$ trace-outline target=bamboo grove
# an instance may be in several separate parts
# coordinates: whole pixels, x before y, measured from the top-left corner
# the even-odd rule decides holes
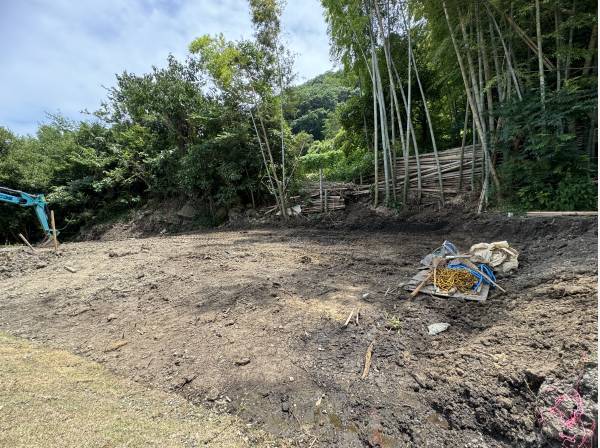
[[[333,55],[343,63],[345,71],[358,77],[362,95],[372,97],[372,110],[369,127],[364,116],[364,131],[373,154],[374,204],[407,204],[410,196],[420,201],[424,189],[420,161],[424,153],[430,153],[435,165],[440,204],[445,201],[437,135],[445,131],[439,116],[444,103],[453,102],[454,122],[458,122],[457,109],[463,109],[460,144],[461,169],[465,150],[476,150],[483,163],[482,178],[470,182],[471,189],[478,192],[478,211],[493,201],[500,204],[504,196],[515,196],[514,167],[524,160],[577,179],[576,185],[587,182],[586,191],[590,193],[595,178],[597,113],[597,27],[595,2],[576,0],[538,0],[533,1],[477,0],[472,1],[440,0],[399,1],[395,0],[322,0],[331,38]],[[579,187],[570,188],[562,183],[562,191],[545,193],[520,184],[516,194],[564,196],[564,207]],[[415,102],[420,101],[420,110],[429,138],[425,142],[415,130]],[[415,160],[417,181],[413,192],[409,183],[409,156]],[[436,75],[425,86],[420,73],[424,69]],[[442,91],[428,88],[437,84],[443,86]],[[551,184],[557,180],[541,179],[541,183]],[[460,188],[469,188],[460,176]]]

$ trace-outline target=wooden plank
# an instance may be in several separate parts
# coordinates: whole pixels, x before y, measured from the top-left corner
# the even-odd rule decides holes
[[[532,212],[527,212],[526,215],[528,217],[548,217],[569,216],[597,216],[599,212],[595,211],[534,211]]]

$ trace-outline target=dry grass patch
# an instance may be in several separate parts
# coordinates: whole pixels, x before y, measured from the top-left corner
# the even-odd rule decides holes
[[[176,395],[145,388],[141,385],[116,376],[100,365],[64,351],[52,349],[0,333],[0,446],[13,447],[62,447],[195,447],[199,446],[222,447],[273,447],[278,445],[262,432],[248,427],[234,417],[215,414],[204,408],[193,405]]]

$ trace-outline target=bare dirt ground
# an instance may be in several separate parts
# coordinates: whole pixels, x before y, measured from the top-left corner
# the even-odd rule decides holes
[[[178,393],[185,398],[240,417],[244,420],[298,446],[383,447],[524,447],[561,446],[557,432],[540,424],[537,414],[544,405],[543,387],[578,384],[589,414],[595,418],[597,353],[597,220],[591,219],[462,218],[449,215],[433,222],[427,217],[388,224],[351,218],[343,229],[298,228],[239,230],[112,241],[62,244],[59,256],[48,250],[33,254],[21,248],[0,249],[0,331],[40,341],[102,363],[112,371],[143,384]],[[420,296],[412,300],[397,288],[414,274],[420,259],[446,239],[467,250],[473,243],[507,240],[521,252],[519,271],[500,281],[508,293],[494,291],[484,304]],[[368,377],[361,381],[366,349],[374,340],[373,361]],[[450,329],[436,336],[427,335],[428,324],[450,322]],[[341,328],[352,308],[360,308],[360,320]]]

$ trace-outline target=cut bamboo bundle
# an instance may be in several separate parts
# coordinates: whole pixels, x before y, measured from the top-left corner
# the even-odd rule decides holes
[[[418,166],[415,155],[409,158],[408,170],[404,169],[403,160],[398,160],[396,164],[395,191],[399,192],[406,183],[410,191],[418,188],[421,182],[420,192],[428,196],[438,196],[440,200],[445,195],[456,195],[463,191],[459,186],[471,185],[469,181],[472,176],[479,179],[483,178],[483,157],[478,153],[482,150],[480,145],[470,145],[471,151],[464,151],[459,148],[454,148],[444,151],[438,152],[437,157],[432,153],[420,154]],[[384,191],[385,181],[376,182],[377,190]],[[359,189],[363,195],[370,191],[370,187],[362,186]],[[440,189],[440,174],[443,193]],[[405,180],[405,172],[409,177]],[[384,178],[380,174],[379,179]]]

